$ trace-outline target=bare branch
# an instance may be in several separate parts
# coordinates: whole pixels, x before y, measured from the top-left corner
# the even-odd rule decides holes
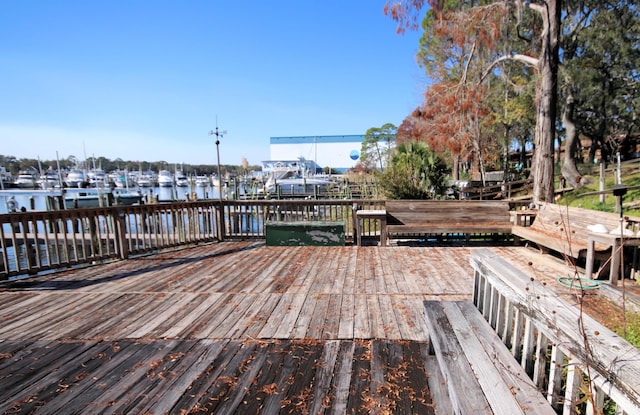
[[[470,52],[469,57],[465,65],[464,71],[460,82],[461,85],[466,83],[467,75],[469,66],[473,57],[475,51],[476,45],[475,41],[472,46],[472,48]]]
[[[503,56],[493,61],[490,66],[486,70],[478,83],[482,83],[484,80],[497,65],[503,61],[509,60],[513,60],[522,62],[532,67],[537,68],[539,64],[539,59],[527,55],[521,54],[511,54],[509,55]]]

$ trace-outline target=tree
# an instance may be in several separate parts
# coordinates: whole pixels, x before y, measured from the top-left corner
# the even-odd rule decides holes
[[[626,141],[640,130],[640,118],[638,112],[640,105],[640,75],[637,70],[640,65],[640,11],[635,0],[620,0],[606,3],[596,0],[584,0],[575,4],[565,18],[565,29],[563,33],[563,59],[561,97],[565,103],[564,120],[567,131],[567,147],[571,147],[571,139],[577,141],[578,135],[592,139],[588,159],[593,162],[599,149],[603,161],[607,161],[613,153],[620,151],[624,155]],[[575,137],[571,137],[571,131],[575,131]]]
[[[377,180],[384,194],[391,199],[432,199],[443,194],[446,189],[445,183],[446,167],[440,158],[425,143],[413,141],[399,144],[395,148],[389,164],[379,175]]]
[[[454,179],[459,179],[459,165],[470,166],[484,183],[486,167],[496,165],[503,148],[507,147],[494,132],[492,126],[496,119],[489,106],[491,89],[479,83],[485,69],[493,59],[493,49],[500,38],[501,14],[496,12],[499,6],[474,8],[470,13],[459,13],[460,8],[469,6],[462,2],[448,2],[439,10],[433,8],[427,12],[422,24],[424,33],[420,40],[418,61],[434,82],[427,88],[423,105],[418,112],[414,111],[403,126],[403,137],[411,125],[411,138],[426,141],[432,149],[452,158],[451,164]]]
[[[387,161],[388,155],[392,148],[392,143],[395,143],[396,139],[397,127],[391,123],[385,123],[382,127],[378,128],[373,127],[368,129],[364,136],[364,140],[361,147],[361,152],[360,159],[362,164],[369,169],[375,169],[377,165],[382,170]]]
[[[467,18],[490,9],[494,13],[490,16],[500,15],[505,16],[513,15],[516,19],[517,37],[524,36],[520,25],[526,16],[522,12],[533,9],[541,23],[541,32],[530,29],[528,33],[535,35],[531,40],[538,48],[537,58],[528,53],[520,53],[516,50],[495,58],[484,73],[487,75],[505,60],[515,60],[536,68],[538,73],[537,89],[536,122],[534,135],[535,149],[532,166],[533,188],[533,197],[535,201],[554,202],[554,165],[553,152],[555,137],[558,68],[559,64],[559,43],[562,0],[543,0],[537,3],[522,0],[477,2],[429,0],[430,13],[434,15],[434,21],[446,21],[453,25],[458,25],[458,33],[466,33],[464,24],[477,24],[477,19]],[[385,12],[398,22],[400,29],[415,27],[416,17],[424,5],[424,0],[401,0],[385,7]],[[446,65],[447,59],[441,59],[440,65]]]
[[[527,149],[533,145],[533,133],[535,126],[535,90],[531,72],[525,67],[519,67],[505,62],[503,70],[504,76],[491,83],[492,87],[488,95],[490,110],[494,119],[490,127],[493,134],[502,137],[502,169],[506,176],[510,171],[510,150],[514,148],[519,150],[519,164],[522,168],[518,171],[523,172],[524,166],[528,163],[527,156]]]
[[[489,111],[484,98],[486,92],[484,87],[474,87],[470,84],[454,83],[440,83],[429,86],[425,94],[425,102],[418,112],[414,112],[410,117],[416,119],[412,121],[416,126],[412,130],[414,135],[406,139],[424,141],[431,148],[440,154],[448,154],[453,159],[451,165],[454,179],[459,179],[459,166],[461,162],[474,163],[483,181],[486,162],[491,158],[492,150],[496,144],[493,135],[487,135],[483,125],[489,115]],[[402,142],[406,140],[404,135],[397,141]]]

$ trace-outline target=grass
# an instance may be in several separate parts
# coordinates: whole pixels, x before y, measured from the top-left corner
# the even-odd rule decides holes
[[[626,333],[621,329],[617,330],[617,334],[623,337],[632,344],[638,348],[640,348],[640,313],[627,313],[626,320]]]
[[[586,194],[599,191],[599,174],[596,168],[584,166],[581,166],[581,170],[590,178],[590,183],[582,188],[572,191],[566,193],[557,203],[577,207],[614,213],[616,210],[616,197],[611,194],[607,194],[604,199],[604,203],[600,203],[600,195],[584,195]],[[622,166],[622,183],[630,188],[640,186],[640,162],[636,160],[632,162],[627,163]],[[625,215],[640,217],[640,189],[630,189],[623,197],[623,206],[627,205],[623,211]],[[616,175],[614,170],[607,170],[605,173],[605,189],[610,189],[616,184],[615,177]]]

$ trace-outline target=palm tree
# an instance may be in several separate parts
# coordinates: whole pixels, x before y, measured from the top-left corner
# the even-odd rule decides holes
[[[446,166],[438,156],[424,142],[410,141],[397,145],[388,166],[378,177],[378,181],[382,190],[389,199],[433,199],[443,194],[445,189]]]

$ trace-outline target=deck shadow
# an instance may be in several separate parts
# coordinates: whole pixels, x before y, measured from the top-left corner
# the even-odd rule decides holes
[[[133,257],[126,260],[133,264],[147,261],[155,263],[161,262],[157,265],[143,266],[132,270],[102,277],[76,280],[72,279],[67,280],[58,278],[61,273],[77,271],[75,270],[61,271],[55,274],[50,274],[5,282],[0,287],[0,292],[39,291],[73,290],[121,280],[149,273],[170,269],[177,266],[218,258],[261,247],[265,243],[252,243],[244,245],[223,243],[215,245],[220,246],[226,245],[231,249],[225,249],[207,254],[194,257],[180,256],[172,257],[171,255],[179,252],[184,253],[189,252],[189,248],[185,248],[175,251]],[[113,263],[97,265],[108,267]],[[82,267],[85,271],[88,267]]]

